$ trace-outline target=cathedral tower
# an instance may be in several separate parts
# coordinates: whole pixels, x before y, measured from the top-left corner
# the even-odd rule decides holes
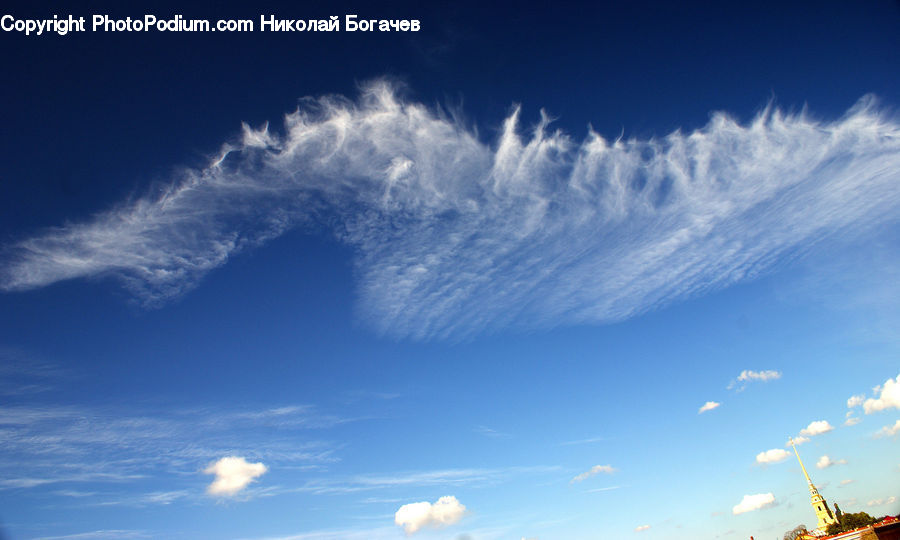
[[[838,522],[832,513],[823,497],[819,493],[816,487],[812,482],[798,453],[792,439],[790,439],[790,443],[797,457],[807,481],[811,496],[811,503],[818,519],[817,529],[824,532],[828,525]]]

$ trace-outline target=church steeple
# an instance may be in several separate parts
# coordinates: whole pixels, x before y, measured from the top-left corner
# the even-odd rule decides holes
[[[837,522],[825,500],[819,493],[816,487],[812,482],[808,474],[791,437],[790,443],[800,464],[807,481],[811,496],[811,503],[816,514],[818,522],[817,528],[824,532],[828,525],[832,524]]]

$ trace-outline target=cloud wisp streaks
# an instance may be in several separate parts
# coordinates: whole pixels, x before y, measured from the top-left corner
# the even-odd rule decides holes
[[[493,469],[449,469],[388,474],[371,474],[342,478],[332,477],[310,480],[306,485],[291,489],[298,492],[309,492],[319,494],[337,494],[389,489],[428,486],[458,486],[475,485],[482,486],[496,484],[518,475],[545,474],[558,472],[559,466],[518,466]]]
[[[331,424],[317,422],[317,412],[309,406],[293,406],[261,411],[241,412],[177,411],[154,417],[117,411],[61,406],[38,407],[0,407],[0,432],[5,440],[0,452],[0,490],[61,487],[103,484],[130,484],[160,475],[189,478],[196,476],[205,464],[230,454],[242,454],[278,465],[323,466],[338,460],[335,444],[306,438],[300,432]],[[166,504],[171,496],[159,496],[131,502],[138,504]],[[217,478],[242,473],[243,468],[226,468],[222,474],[216,469]],[[251,479],[260,468],[248,463]],[[129,503],[118,493],[115,500]],[[111,494],[99,494],[96,498],[103,499]],[[272,418],[272,411],[277,411],[277,418]],[[322,414],[328,422],[332,418]]]
[[[603,323],[625,319],[675,301],[751,278],[826,235],[857,230],[884,222],[900,208],[900,126],[866,97],[837,121],[825,122],[768,108],[746,126],[720,112],[701,129],[648,140],[607,140],[592,131],[582,142],[549,128],[546,118],[526,134],[521,131],[518,108],[507,118],[496,144],[490,146],[448,116],[402,99],[391,85],[378,82],[365,86],[358,101],[333,96],[306,100],[297,112],[287,116],[283,135],[245,127],[242,141],[227,145],[205,170],[189,170],[158,192],[120,205],[86,221],[49,229],[6,247],[0,269],[0,287],[7,291],[32,289],[70,278],[115,276],[145,304],[157,304],[183,293],[236,253],[306,224],[324,223],[357,253],[360,315],[378,331],[396,337],[418,339],[461,337],[508,327],[547,327],[560,324]]]

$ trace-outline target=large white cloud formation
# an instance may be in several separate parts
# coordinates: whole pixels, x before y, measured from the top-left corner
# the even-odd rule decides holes
[[[876,398],[871,398],[864,401],[863,407],[866,414],[893,408],[900,409],[900,375],[895,379],[888,378],[886,382],[875,389],[875,393],[880,395]]]
[[[425,527],[441,527],[451,525],[458,522],[465,515],[466,508],[453,496],[442,496],[435,503],[423,502],[412,503],[401,506],[395,514],[395,524],[403,527],[406,534],[412,534]]]
[[[506,120],[496,144],[488,145],[453,119],[418,104],[403,101],[388,84],[368,85],[357,102],[334,96],[306,100],[299,111],[286,117],[284,134],[245,128],[242,141],[225,146],[220,156],[202,170],[188,170],[158,192],[127,202],[85,221],[48,229],[8,246],[0,263],[0,288],[23,291],[73,277],[116,276],[144,303],[154,304],[179,295],[234,254],[304,224],[325,223],[357,253],[360,315],[382,333],[417,339],[466,335],[510,326],[533,327],[621,320],[669,303],[751,278],[824,236],[850,234],[884,222],[900,211],[900,126],[866,98],[836,121],[825,122],[768,108],[746,126],[717,113],[704,128],[659,138],[608,141],[593,131],[582,142],[550,129],[545,119],[527,134],[521,132],[518,109]]]
[[[268,470],[264,463],[248,463],[244,457],[229,456],[220,459],[205,469],[205,474],[215,474],[215,480],[208,486],[207,491],[210,495],[225,496],[235,495]]]

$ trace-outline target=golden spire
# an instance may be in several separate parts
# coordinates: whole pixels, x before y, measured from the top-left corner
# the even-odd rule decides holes
[[[816,494],[818,493],[816,488],[812,482],[807,472],[803,463],[795,446],[792,438],[788,438],[790,443],[801,466],[801,468],[807,480],[811,494]]]

